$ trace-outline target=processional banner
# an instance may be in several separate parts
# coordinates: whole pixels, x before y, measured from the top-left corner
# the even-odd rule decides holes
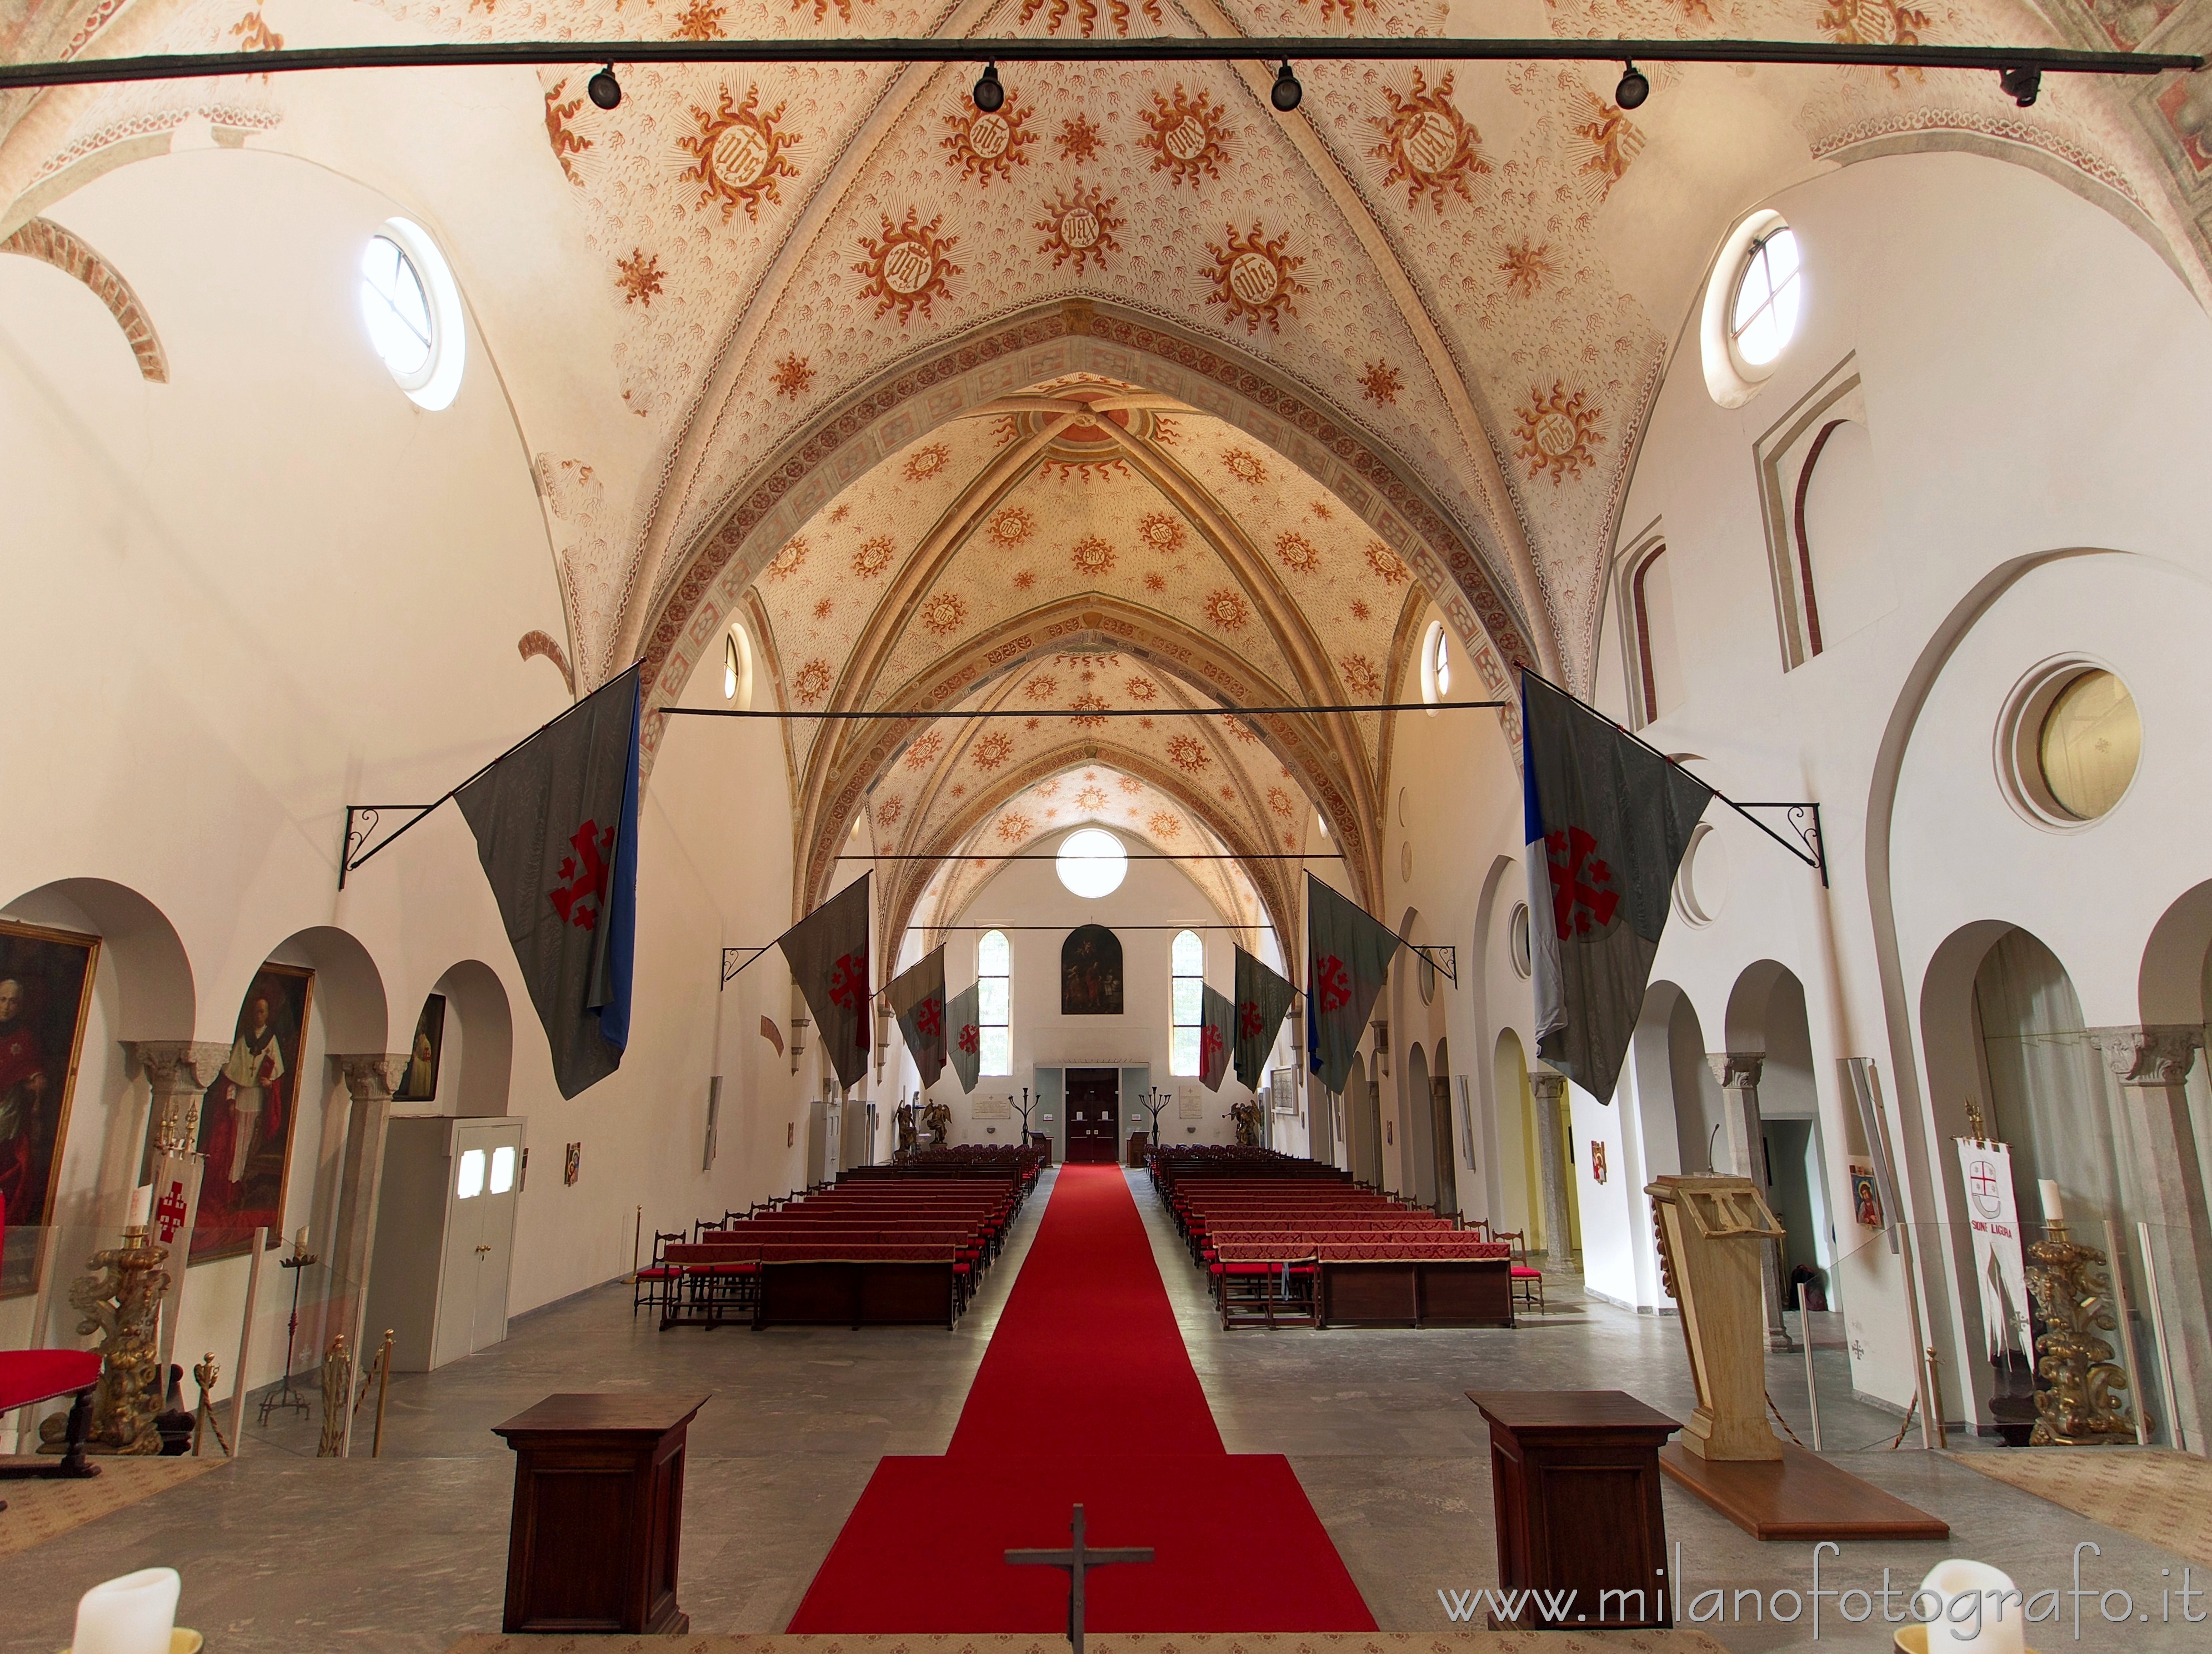
[[[1285,1014],[1294,999],[1296,991],[1287,980],[1239,946],[1235,952],[1236,1031],[1234,1050],[1236,1072],[1240,1084],[1257,1090]]]
[[[947,1045],[944,950],[941,946],[892,982],[886,993],[904,1040],[916,1064],[922,1088],[935,1085],[946,1062]]]
[[[822,1052],[831,1062],[842,1087],[851,1088],[865,1075],[871,1053],[869,948],[871,871],[828,899],[778,940],[793,975],[815,1018]]]
[[[2024,1261],[2008,1147],[2001,1142],[1955,1138],[1965,1188],[1988,1355],[1995,1361],[2014,1350],[2033,1359]]]

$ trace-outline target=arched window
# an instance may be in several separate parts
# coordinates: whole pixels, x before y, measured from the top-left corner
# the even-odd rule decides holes
[[[722,698],[741,710],[750,709],[753,688],[753,663],[749,635],[742,623],[732,620],[726,633]]]
[[[1170,1069],[1172,1076],[1199,1076],[1201,1073],[1201,1027],[1203,1017],[1204,948],[1198,933],[1185,929],[1175,937],[1171,948],[1172,1025]]]
[[[1628,605],[1630,621],[1627,640],[1632,654],[1632,675],[1640,703],[1638,723],[1649,723],[1677,707],[1685,697],[1669,566],[1663,542],[1634,562],[1629,581]]]
[[[1449,635],[1443,621],[1431,622],[1425,634],[1420,652],[1420,685],[1424,700],[1432,706],[1449,697],[1451,676]]]
[[[1012,1074],[1010,1024],[1010,983],[1011,947],[1006,935],[995,930],[985,933],[979,941],[977,964],[979,994],[980,1073],[988,1076],[1004,1076]]]

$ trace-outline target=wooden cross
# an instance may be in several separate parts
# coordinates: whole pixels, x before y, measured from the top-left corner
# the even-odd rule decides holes
[[[1112,1564],[1153,1562],[1154,1552],[1151,1547],[1105,1548],[1086,1546],[1085,1507],[1079,1502],[1073,1507],[1071,1548],[1063,1550],[1010,1549],[1004,1554],[1008,1565],[1051,1566],[1066,1570],[1071,1576],[1067,1633],[1074,1654],[1084,1654],[1085,1576],[1090,1569]]]

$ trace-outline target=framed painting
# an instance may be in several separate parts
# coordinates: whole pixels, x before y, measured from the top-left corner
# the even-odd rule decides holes
[[[435,993],[427,996],[411,1042],[410,1061],[399,1088],[392,1093],[394,1102],[431,1102],[437,1097],[447,998]]]
[[[302,1043],[311,1006],[314,972],[304,968],[264,963],[241,1004],[233,1044],[222,1072],[204,1096],[197,1148],[205,1158],[200,1201],[189,1262],[198,1263],[246,1252],[256,1227],[266,1227],[270,1248],[281,1244],[293,1134],[298,1111]]]
[[[1123,1015],[1123,949],[1115,933],[1102,925],[1088,924],[1073,930],[1063,943],[1061,1010],[1063,1015]]]
[[[0,1202],[4,1202],[5,1244],[0,1247],[0,1299],[35,1292],[46,1228],[52,1222],[58,1179],[100,946],[98,938],[0,920]]]

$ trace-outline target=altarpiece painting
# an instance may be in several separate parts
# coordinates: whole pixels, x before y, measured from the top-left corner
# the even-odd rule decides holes
[[[1123,1015],[1123,946],[1112,930],[1092,923],[1073,930],[1062,946],[1062,1015]]]
[[[100,944],[96,938],[0,920],[0,1202],[4,1202],[5,1244],[0,1250],[0,1298],[23,1296],[36,1290],[45,1234],[50,1224]]]

